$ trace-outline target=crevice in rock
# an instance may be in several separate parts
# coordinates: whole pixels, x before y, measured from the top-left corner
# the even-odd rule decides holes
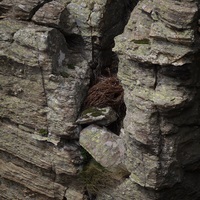
[[[32,20],[32,19],[34,15],[32,16],[30,20],[35,24],[39,26],[42,26],[56,29],[57,30],[63,35],[66,40],[67,46],[70,49],[78,51],[82,51],[84,46],[85,46],[84,41],[81,35],[73,33],[70,32],[72,31],[64,30],[68,28],[69,28],[65,21],[66,19],[64,18],[69,17],[69,10],[68,12],[67,8],[64,8],[60,14],[59,19],[58,17],[57,21],[53,22],[52,23],[47,21],[43,22]],[[37,10],[36,10],[34,14],[43,6],[47,3],[54,1],[52,0],[46,0],[43,4],[39,6]],[[79,29],[78,25],[77,28],[78,29]]]
[[[112,76],[110,77],[101,77],[101,78],[98,83],[93,86],[89,89],[88,94],[85,100],[84,105],[84,109],[91,108],[89,107],[94,107],[103,108],[109,106],[113,108],[116,112],[118,116],[116,121],[109,125],[107,128],[112,131],[116,134],[119,135],[119,134],[121,127],[120,121],[124,119],[126,107],[125,106],[123,99],[123,89],[118,80],[117,77]]]
[[[154,73],[155,79],[153,88],[155,91],[158,83],[158,67],[156,64],[154,67]]]
[[[47,95],[46,91],[45,84],[44,74],[42,66],[41,67],[39,63],[40,68],[42,81],[42,85],[44,90],[44,94],[46,101],[45,103],[47,104],[43,106],[48,106],[47,99]]]
[[[125,26],[128,20],[128,16],[133,8],[130,9],[130,4],[133,5],[130,1],[125,1],[122,9],[126,10],[125,14],[126,15],[119,19],[122,21],[112,24],[110,24],[111,13],[115,11],[111,9],[116,7],[116,5],[112,7],[112,2],[107,4],[104,19],[105,24],[101,27],[102,33],[102,37],[92,36],[92,28],[91,30],[92,52],[92,59],[91,63],[89,63],[93,73],[91,77],[91,84],[89,89],[88,94],[82,107],[82,110],[89,107],[94,106],[102,108],[107,106],[111,106],[117,113],[118,117],[116,121],[106,127],[113,133],[119,135],[121,129],[123,125],[123,120],[125,116],[126,112],[126,107],[123,99],[123,95],[124,91],[117,77],[118,68],[118,64],[119,60],[117,55],[111,50],[115,46],[114,41],[114,37],[122,33]],[[118,91],[115,95],[114,88],[119,88],[119,93]],[[88,199],[95,199],[90,194]],[[111,94],[110,97],[106,95]],[[119,2],[119,1],[113,3],[114,4]],[[83,129],[86,125],[82,126]],[[90,164],[91,160],[87,163]],[[127,4],[125,3],[130,2]],[[105,92],[108,91],[108,93]]]
[[[85,193],[84,193],[87,198],[87,200],[95,200],[97,195],[92,194],[86,189]]]
[[[70,76],[68,72],[67,73],[68,69],[70,70],[74,70],[77,62],[77,58],[76,54],[79,54],[83,57],[81,58],[85,58],[84,47],[85,49],[85,44],[83,39],[81,35],[75,34],[69,34],[63,31],[62,29],[53,27],[54,28],[53,31],[57,32],[57,30],[60,34],[60,38],[62,34],[63,40],[63,45],[61,50],[59,51],[55,48],[54,44],[58,38],[54,37],[56,36],[49,35],[48,37],[50,38],[48,39],[49,45],[49,53],[50,55],[53,59],[52,70],[52,74],[56,75],[57,76],[59,75],[65,78],[67,78]],[[66,56],[69,58],[67,63],[63,57],[63,64],[59,63],[58,57],[60,56],[60,52],[64,55],[62,56]],[[82,78],[80,77],[79,77],[80,79]]]
[[[44,73],[43,68],[40,63],[39,47],[37,45],[37,49],[38,55],[37,54],[38,62],[37,60],[40,71],[42,83],[43,90],[43,94],[45,99],[45,104],[42,106],[47,107],[48,107],[48,102],[46,89],[45,82]],[[47,134],[49,133],[49,129],[48,122],[47,113],[46,115],[46,119],[45,117],[46,121],[46,128]],[[36,39],[37,41],[37,38]]]
[[[86,186],[85,185],[83,189],[84,191],[83,190],[84,200],[95,200],[96,198],[96,194],[93,199],[93,195],[89,193],[91,192],[88,191]]]
[[[162,172],[162,167],[163,169],[162,162],[162,156],[164,141],[164,136],[162,135],[161,126],[161,116],[160,112],[156,106],[157,112],[157,124],[159,128],[158,129],[158,156],[157,154],[158,158],[158,166],[157,177],[156,177],[159,183],[160,177],[161,176],[163,175],[159,173]]]
[[[163,143],[163,138],[164,136],[162,135],[161,126],[161,115],[159,110],[156,104],[155,106],[157,118],[158,134],[158,152],[156,153],[158,158],[158,172],[163,170],[162,169],[162,159]],[[160,66],[156,65],[154,67],[154,72],[155,80],[153,89],[156,90],[156,88],[158,84],[158,72],[160,68]],[[160,174],[158,173],[157,176],[158,181],[160,178]]]
[[[61,32],[64,36],[67,44],[69,48],[74,50],[77,51],[82,52],[83,48],[85,45],[84,41],[81,35],[73,34],[68,34],[61,30],[60,30]]]
[[[52,1],[54,0],[44,0],[44,1],[40,3],[35,7],[31,10],[27,21],[30,21],[35,14],[41,7],[47,3],[51,2]]]
[[[63,199],[61,200],[67,200],[66,193],[68,188],[66,188],[63,195]]]
[[[102,89],[98,89],[102,87],[104,79],[106,83],[107,79],[108,81],[107,88],[103,88],[109,90],[109,86],[110,88],[110,93],[112,93],[112,82],[110,81],[110,87],[109,85],[109,79],[118,80],[118,83],[114,83],[117,84],[122,88],[121,93],[116,96],[113,92],[113,96],[108,97],[111,99],[117,99],[121,94],[123,97],[123,89],[117,77],[118,68],[118,64],[119,60],[117,55],[111,50],[115,45],[114,41],[114,37],[122,33],[125,26],[128,20],[130,14],[133,8],[137,3],[129,1],[125,1],[120,5],[120,1],[112,2],[108,2],[106,5],[103,21],[106,23],[102,23],[100,27],[102,33],[102,37],[92,36],[92,27],[91,30],[92,52],[92,59],[91,63],[89,63],[93,73],[91,79],[91,83],[89,91],[82,109],[86,108],[90,106],[102,107],[111,106],[108,102],[103,102],[105,103],[100,105],[101,99],[99,98],[95,105],[93,97],[89,96],[91,94],[91,90],[96,90],[94,89],[96,86],[97,90],[93,92],[95,97],[99,90],[102,95],[105,101],[106,95]],[[126,107],[124,101],[118,100],[122,102],[114,109],[117,113],[118,117],[117,121],[108,126],[107,128],[116,134],[119,135],[122,126],[122,122],[125,116],[126,111]],[[120,21],[112,20],[111,21],[112,13],[117,11],[112,9],[116,9],[120,6],[122,6],[119,11]],[[91,12],[88,19],[90,19]]]
[[[116,121],[106,127],[114,134],[119,135],[120,131],[123,126],[123,120],[126,114],[126,106],[124,102],[123,96],[124,92],[120,82],[117,77],[118,68],[118,64],[119,60],[117,55],[112,50],[115,45],[114,41],[114,37],[122,33],[125,26],[128,20],[130,13],[134,7],[132,1],[125,1],[123,4],[124,7],[119,9],[126,14],[120,18],[120,22],[118,21],[113,24],[110,23],[112,17],[113,7],[115,10],[117,6],[111,4],[116,4],[120,2],[118,1],[114,2],[109,2],[106,6],[104,19],[104,23],[101,28],[102,35],[101,37],[93,36],[91,27],[91,31],[92,51],[92,60],[89,64],[92,71],[91,80],[91,84],[89,89],[88,94],[82,106],[82,111],[90,107],[98,107],[103,108],[107,106],[111,106],[117,113],[118,117]],[[97,192],[94,192],[94,197],[90,195],[87,188],[85,193],[88,193],[88,199],[95,199]],[[115,93],[115,87],[120,91]],[[101,187],[101,182],[96,185]],[[82,125],[82,128],[86,127],[88,125]],[[91,159],[87,164],[90,165],[91,163]],[[115,186],[120,183],[114,183]],[[122,181],[122,179],[119,180]]]
[[[64,30],[59,25],[47,23],[42,23],[33,21],[33,23],[39,26],[53,28],[60,32],[64,37],[66,41],[67,46],[70,50],[74,50],[78,52],[80,52],[84,49],[83,48],[85,45],[84,41],[81,35],[76,34],[72,33],[73,34],[69,33],[68,33]]]

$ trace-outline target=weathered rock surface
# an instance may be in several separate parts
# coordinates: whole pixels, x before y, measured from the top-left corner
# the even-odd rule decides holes
[[[80,141],[79,141],[81,146],[90,153],[93,158],[104,167],[108,169],[109,170],[113,170],[118,168],[123,167],[124,159],[125,147],[124,147],[122,139],[120,137],[109,131],[105,128],[102,128],[96,125],[91,125],[83,129],[80,133]]]
[[[0,4],[0,100],[0,149],[1,153],[0,162],[0,199],[42,199],[86,199],[84,185],[78,182],[78,174],[82,168],[83,159],[78,142],[80,127],[75,122],[80,114],[80,109],[87,92],[92,74],[90,62],[100,66],[104,59],[104,49],[111,55],[114,36],[122,32],[130,11],[122,1],[115,2],[60,0],[53,1],[49,0],[22,1],[2,0]],[[115,18],[109,15],[110,11],[117,14]],[[109,23],[102,24],[103,20]]]
[[[96,107],[92,107],[85,110],[81,113],[81,115],[76,122],[79,124],[95,124],[103,126],[106,126],[117,120],[117,115],[115,111],[110,107],[100,108]]]
[[[21,200],[80,199],[117,200],[129,199],[138,200],[199,200],[200,160],[199,142],[200,138],[199,132],[200,122],[199,104],[200,100],[199,81],[199,12],[200,4],[198,0],[141,0],[137,1],[125,0],[97,0],[0,0],[0,199],[11,200],[16,199]],[[123,85],[127,110],[124,122],[124,129],[119,136],[112,134],[108,130],[99,133],[99,128],[93,125],[82,129],[80,141],[86,144],[88,151],[104,166],[110,169],[124,164],[126,169],[130,172],[130,176],[119,180],[113,187],[105,188],[98,194],[89,194],[84,183],[80,182],[79,175],[84,165],[85,160],[78,142],[81,128],[76,122],[89,88],[98,76],[109,66],[117,67],[117,63],[113,61],[113,55],[117,57],[112,51],[114,46],[120,61],[118,75]],[[86,132],[92,128],[96,131]],[[87,137],[83,140],[83,134]]]
[[[199,114],[198,110],[199,104],[199,78],[198,60],[196,55],[199,51],[199,36],[197,31],[198,13],[199,4],[198,1],[161,1],[153,0],[151,1],[140,1],[133,11],[123,34],[117,37],[115,49],[120,55],[120,63],[118,75],[122,82],[125,91],[125,101],[127,108],[126,116],[124,122],[124,133],[122,137],[126,145],[126,167],[131,172],[130,179],[119,187],[114,195],[116,199],[125,199],[117,194],[120,189],[124,192],[124,184],[127,187],[135,187],[135,183],[139,186],[135,190],[135,194],[125,193],[132,199],[189,199],[199,199],[199,187],[194,185],[191,180],[196,176],[199,181],[199,151],[197,147],[199,144],[199,122],[198,118]],[[191,191],[192,195],[187,192]]]
[[[163,65],[169,65],[171,64],[179,66],[191,62],[190,55],[196,52],[199,48],[196,42],[199,40],[195,40],[196,34],[194,27],[195,21],[197,21],[198,8],[197,1],[182,1],[180,2],[168,0],[169,1],[159,0],[153,0],[149,1],[140,1],[137,6],[132,13],[129,21],[124,32],[123,36],[119,36],[120,40],[116,40],[117,44],[116,49],[118,52],[123,54],[123,51],[126,51],[126,57],[144,63]]]

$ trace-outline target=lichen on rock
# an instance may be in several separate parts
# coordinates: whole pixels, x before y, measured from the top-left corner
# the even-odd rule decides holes
[[[86,109],[82,112],[80,117],[75,121],[79,124],[95,124],[99,125],[106,126],[117,120],[117,115],[115,111],[110,107],[101,108],[95,107],[91,107],[87,109]]]
[[[199,149],[199,104],[200,100],[199,89],[199,45],[199,12],[200,4],[198,0],[118,0],[114,1],[106,0],[0,0],[0,7],[0,160],[0,199],[11,200],[15,199],[60,200],[66,199],[73,200],[95,199],[100,200],[121,200],[125,199],[144,200],[163,200],[167,199],[181,200],[199,200],[199,162],[200,158]],[[111,106],[112,119],[101,120],[92,118],[90,122],[81,119],[81,114],[88,114],[88,109],[104,110]],[[80,144],[91,154],[85,161],[83,154],[83,150]],[[100,117],[98,112],[93,115]],[[99,162],[94,164],[93,159]],[[95,123],[100,123],[98,127]]]

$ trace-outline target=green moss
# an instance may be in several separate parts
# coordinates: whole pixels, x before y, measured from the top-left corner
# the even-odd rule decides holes
[[[142,40],[134,40],[132,41],[136,44],[150,44],[150,40],[148,39],[144,39]]]
[[[104,114],[102,113],[106,111],[105,109],[99,109],[94,107],[90,107],[92,108],[89,108],[85,110],[82,112],[82,116],[88,115],[88,114],[93,117],[97,117]]]
[[[39,133],[41,136],[46,137],[48,136],[48,130],[44,129],[40,129],[39,132]]]
[[[68,64],[67,65],[69,69],[75,69],[75,64],[70,63]]]
[[[101,190],[105,188],[111,187],[116,184],[114,184],[115,180],[110,176],[110,172],[109,172],[103,167],[93,159],[92,158],[91,162],[84,166],[83,171],[79,173],[80,180],[85,186],[87,190],[90,194],[96,194]]]
[[[83,162],[85,163],[88,163],[91,159],[91,155],[83,148],[81,148],[80,151],[83,158]]]

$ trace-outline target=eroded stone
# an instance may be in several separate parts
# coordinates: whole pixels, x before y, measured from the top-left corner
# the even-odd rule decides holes
[[[81,115],[76,122],[79,124],[95,124],[99,125],[106,126],[115,121],[116,121],[117,117],[117,115],[115,111],[110,107],[100,108],[94,107],[92,107],[85,110],[81,113]]]
[[[105,128],[102,128],[96,125],[90,125],[81,131],[80,136],[80,145],[89,152],[96,161],[104,167],[110,170],[121,167],[123,166],[125,149],[122,141],[120,137],[109,131]]]

